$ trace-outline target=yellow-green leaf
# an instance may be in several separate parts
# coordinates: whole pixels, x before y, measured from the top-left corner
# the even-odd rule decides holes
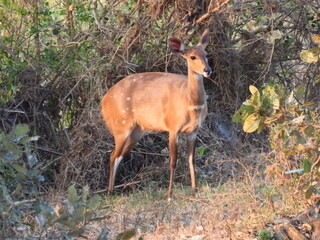
[[[255,93],[258,93],[260,96],[259,91],[255,86],[251,85],[250,84],[249,89],[249,90],[252,95],[255,95]]]
[[[249,133],[253,132],[258,129],[260,123],[262,118],[261,117],[259,114],[255,113],[254,113],[250,115],[246,118],[246,119],[243,125],[243,131]]]
[[[307,189],[305,193],[305,195],[306,199],[310,199],[312,195],[312,191],[311,187]]]
[[[30,130],[29,126],[26,124],[19,124],[19,126],[18,124],[14,130],[14,132],[17,137],[22,136],[27,134]]]
[[[279,99],[275,98],[276,99],[273,99],[272,105],[273,103],[273,108],[274,110],[278,110],[280,107],[280,103]]]
[[[12,166],[17,172],[22,174],[25,175],[27,171],[28,170],[24,167],[17,164],[12,164]]]
[[[78,197],[76,188],[72,185],[68,188],[68,192],[67,196],[68,196],[67,198],[70,203],[73,204],[77,201],[78,201],[79,197]]]
[[[297,87],[296,92],[296,97],[300,100],[301,100],[305,92],[305,87],[302,85],[301,85]]]
[[[311,171],[312,165],[308,159],[305,159],[303,163],[304,165],[304,173],[309,173]]]
[[[251,105],[258,106],[258,108],[261,104],[260,99],[260,93],[258,89],[256,87],[252,85],[250,85],[249,88],[249,90],[252,95],[246,102],[247,103],[249,103],[245,105]]]
[[[136,234],[136,232],[133,228],[132,230],[128,230],[117,235],[116,240],[128,240],[135,236]]]
[[[317,47],[305,50],[303,50],[300,54],[301,60],[307,63],[317,63],[315,62],[319,61],[320,55],[320,46],[317,46]]]

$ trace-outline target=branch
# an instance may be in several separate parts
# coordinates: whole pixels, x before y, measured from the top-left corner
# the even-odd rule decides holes
[[[9,46],[8,46],[3,42],[1,38],[0,39],[0,46],[4,47],[6,50],[12,57],[15,61],[18,61],[19,60],[13,52]]]
[[[196,26],[195,25],[200,23],[210,17],[213,16],[214,13],[218,11],[224,6],[230,2],[230,0],[226,0],[221,3],[217,3],[217,6],[210,10],[211,2],[208,8],[208,12],[203,15],[195,21],[192,23],[190,23],[181,28],[181,30],[187,29],[188,32],[192,26]]]
[[[9,213],[13,207],[15,207],[19,205],[27,203],[31,203],[37,201],[37,199],[29,199],[25,200],[17,201],[13,203],[9,206],[9,207],[6,212]]]
[[[209,17],[210,17],[214,14],[212,13],[219,11],[222,7],[230,2],[230,0],[225,0],[224,2],[220,3],[217,4],[217,6],[203,15],[198,19],[197,20],[195,23],[198,24],[203,21]]]

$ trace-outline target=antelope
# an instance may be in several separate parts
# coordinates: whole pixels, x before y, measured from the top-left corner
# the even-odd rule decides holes
[[[113,191],[117,169],[121,161],[130,151],[143,135],[148,131],[164,131],[169,133],[170,171],[170,179],[167,196],[170,201],[172,194],[172,187],[177,157],[177,148],[178,134],[183,133],[187,135],[187,149],[191,180],[192,190],[193,194],[196,194],[195,164],[194,156],[195,152],[195,141],[199,127],[207,115],[207,98],[204,87],[203,80],[203,76],[209,77],[212,71],[208,65],[207,54],[205,49],[209,41],[209,32],[207,29],[202,35],[198,44],[190,48],[186,48],[182,41],[176,38],[170,38],[168,42],[170,48],[173,53],[186,59],[188,66],[188,76],[163,72],[148,72],[129,75],[114,85],[104,96],[101,102],[101,113],[107,127],[114,138],[115,143],[115,147],[110,157],[110,168],[108,194],[111,194]]]

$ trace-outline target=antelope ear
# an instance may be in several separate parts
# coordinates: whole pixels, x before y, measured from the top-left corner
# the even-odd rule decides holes
[[[184,55],[185,51],[185,46],[179,39],[173,38],[169,38],[169,46],[171,51],[175,54],[180,55]]]
[[[202,35],[198,44],[198,46],[204,47],[203,48],[204,50],[207,46],[209,42],[209,31],[207,28]]]

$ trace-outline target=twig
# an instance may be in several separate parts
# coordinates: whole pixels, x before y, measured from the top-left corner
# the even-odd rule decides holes
[[[12,57],[15,61],[18,61],[19,60],[13,52],[9,46],[8,46],[3,42],[1,38],[0,39],[0,46],[4,47],[6,50]]]
[[[117,188],[123,188],[121,187],[125,188],[129,186],[138,184],[142,181],[136,181],[132,182],[123,184],[121,184],[113,187],[116,189]],[[97,194],[101,193],[106,192],[109,190],[107,189],[104,189],[100,190],[97,191],[91,193],[93,194]]]
[[[26,114],[26,112],[25,111],[17,110],[12,110],[0,108],[0,111],[2,111],[10,113],[19,113]]]
[[[61,156],[64,154],[50,149],[49,149],[37,146],[34,146],[36,149],[46,152]]]
[[[132,153],[136,153],[148,155],[161,156],[168,157],[168,154],[154,153],[145,152],[141,151],[131,151]]]
[[[37,199],[28,199],[26,200],[17,201],[13,203],[9,206],[9,207],[6,212],[9,213],[13,207],[15,207],[22,204],[29,203],[37,201]]]
[[[199,18],[193,23],[190,23],[181,28],[181,30],[188,29],[189,29],[193,26],[200,23],[206,19],[212,16],[213,16],[213,14],[221,9],[222,7],[230,2],[230,0],[226,0],[220,4],[219,2],[216,7],[211,10],[210,11],[211,2],[208,8],[208,12],[203,15]]]
[[[129,186],[135,185],[141,182],[142,181],[136,181],[132,182],[123,184],[121,184],[113,187],[116,188],[125,188]]]
[[[316,161],[312,166],[311,168],[311,172],[313,172],[314,168],[320,163],[320,155],[319,155]]]

